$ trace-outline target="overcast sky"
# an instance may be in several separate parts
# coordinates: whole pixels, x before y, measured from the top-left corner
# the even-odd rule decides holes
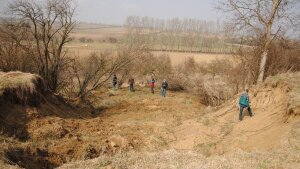
[[[177,17],[180,18],[192,18],[206,20],[217,20],[220,16],[214,8],[214,4],[216,4],[218,0],[75,0],[77,5],[77,12],[76,17],[79,21],[94,22],[98,23],[115,24],[123,24],[127,16],[133,15],[142,16],[146,16],[165,19]],[[12,0],[0,0],[0,9],[2,12],[7,3]]]
[[[78,10],[78,19],[84,21],[101,22],[106,23],[123,24],[127,16],[131,15],[144,16],[148,16],[158,18],[171,18],[175,17],[184,18],[190,18],[212,20],[216,20],[218,17],[217,12],[214,8],[214,4],[218,1],[216,0],[77,0]]]

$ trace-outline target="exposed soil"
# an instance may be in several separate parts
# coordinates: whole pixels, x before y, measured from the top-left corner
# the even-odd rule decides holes
[[[235,103],[236,99],[231,100],[217,109],[206,107],[200,104],[196,97],[186,93],[168,92],[166,98],[162,98],[158,92],[153,95],[145,88],[137,88],[136,93],[131,93],[126,89],[102,91],[94,92],[89,101],[94,108],[78,106],[70,106],[53,96],[45,98],[46,102],[37,107],[16,105],[2,104],[0,118],[4,137],[1,144],[0,154],[7,163],[16,164],[25,168],[54,168],[63,164],[79,160],[86,160],[104,156],[113,156],[117,154],[131,152],[154,152],[173,149],[180,151],[194,151],[199,152],[207,156],[223,154],[239,149],[249,152],[256,150],[267,151],[278,148],[286,143],[286,139],[294,124],[300,120],[298,115],[287,113],[291,107],[291,93],[295,91],[293,86],[283,83],[271,82],[251,90],[252,109],[255,114],[252,118],[246,112],[243,122],[238,122],[238,110]],[[298,112],[298,108],[294,105],[293,112]],[[14,137],[13,141],[9,141],[11,137]]]

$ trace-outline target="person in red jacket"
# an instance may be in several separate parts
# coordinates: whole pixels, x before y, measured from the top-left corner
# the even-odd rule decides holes
[[[154,78],[152,76],[152,79],[150,81],[150,85],[151,93],[154,94],[154,92],[155,82],[156,82]]]

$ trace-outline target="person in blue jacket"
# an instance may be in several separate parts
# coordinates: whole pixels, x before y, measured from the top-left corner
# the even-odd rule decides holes
[[[241,122],[243,119],[243,111],[245,107],[248,111],[250,116],[251,116],[252,118],[253,114],[250,107],[250,99],[248,94],[249,90],[247,88],[244,93],[240,96],[239,103],[240,108],[239,119]]]

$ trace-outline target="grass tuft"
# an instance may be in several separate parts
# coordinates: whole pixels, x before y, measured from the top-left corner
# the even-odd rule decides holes
[[[33,74],[29,73],[25,73],[17,71],[13,71],[15,72],[11,72],[3,73],[5,72],[0,72],[0,98],[4,99],[5,101],[9,101],[17,103],[27,104],[28,103],[37,101],[39,97],[38,98],[39,94],[44,92],[44,84],[43,80],[40,76]]]

